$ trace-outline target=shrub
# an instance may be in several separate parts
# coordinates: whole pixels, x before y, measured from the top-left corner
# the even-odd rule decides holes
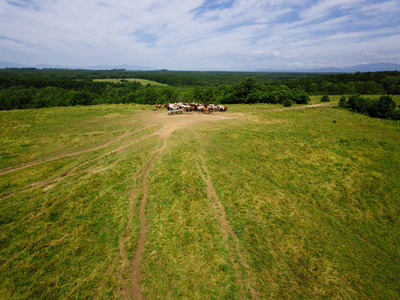
[[[322,96],[321,101],[322,102],[330,102],[330,99],[328,95],[326,94]]]
[[[347,108],[347,98],[344,96],[342,96],[339,101],[339,107],[343,108]]]
[[[395,115],[396,104],[393,100],[392,97],[385,95],[387,96],[381,96],[380,99],[371,106],[369,113],[370,116],[373,117],[388,119],[395,119]]]
[[[288,98],[287,98],[283,100],[282,103],[284,107],[288,107],[292,106],[293,103],[292,100],[291,100]]]

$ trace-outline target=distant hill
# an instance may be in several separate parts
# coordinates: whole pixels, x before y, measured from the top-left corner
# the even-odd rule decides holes
[[[146,66],[136,65],[129,65],[125,64],[123,65],[114,66],[106,65],[100,65],[84,67],[83,67],[79,69],[92,70],[109,70],[116,69],[135,70],[155,70],[155,68],[150,67]]]
[[[146,66],[134,65],[126,65],[128,64],[120,65],[114,65],[116,66],[108,65],[99,65],[83,67],[78,66],[74,67],[67,67],[59,65],[40,64],[38,65],[27,65],[16,63],[12,63],[1,61],[0,62],[0,69],[11,68],[32,68],[43,69],[47,68],[60,69],[72,69],[95,70],[110,70],[114,69],[137,70],[155,70],[155,68],[150,67]]]
[[[16,63],[12,63],[1,61],[0,62],[0,69],[11,68],[19,68],[28,67],[21,64]]]
[[[270,69],[258,70],[265,72],[287,72],[310,73],[345,73],[368,72],[391,71],[400,71],[400,64],[388,63],[374,63],[372,64],[364,64],[341,68],[327,67],[329,68],[306,69]]]
[[[352,66],[348,67],[338,68],[330,67],[326,68],[306,69],[261,69],[255,71],[259,72],[271,72],[294,73],[345,73],[368,72],[391,71],[400,71],[400,64],[388,63],[374,63],[372,64],[365,64]],[[12,63],[0,61],[0,69],[11,68],[31,68],[44,69],[48,68],[59,69],[72,69],[95,70],[104,70],[123,69],[131,71],[138,70],[146,71],[151,70],[160,70],[152,67],[137,65],[130,65],[126,64],[122,65],[98,65],[82,67],[83,66],[69,67],[58,65],[41,64],[37,65],[28,65],[16,63]]]

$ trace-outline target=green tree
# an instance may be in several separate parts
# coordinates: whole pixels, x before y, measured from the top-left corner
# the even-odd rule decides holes
[[[250,94],[255,88],[256,83],[254,78],[247,78],[243,80],[242,81],[242,82],[234,88],[234,95],[236,99],[237,97],[237,103],[244,103],[246,98],[247,98],[248,94]]]
[[[370,116],[375,117],[387,119],[393,119],[395,114],[396,104],[390,96],[386,95],[387,96],[381,96],[379,100],[372,106],[370,112]]]

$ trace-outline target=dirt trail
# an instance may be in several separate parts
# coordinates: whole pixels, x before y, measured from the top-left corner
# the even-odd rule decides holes
[[[207,186],[207,191],[208,199],[213,202],[210,204],[214,212],[215,219],[217,220],[220,225],[224,242],[229,254],[230,254],[231,262],[235,271],[236,279],[240,287],[242,297],[246,297],[246,290],[249,290],[253,299],[258,299],[257,293],[253,286],[254,278],[251,269],[243,255],[243,251],[241,249],[239,241],[231,225],[227,219],[225,210],[214,188],[209,171],[202,156],[201,161],[201,166],[198,164],[199,173]],[[235,259],[236,253],[238,253],[239,259],[239,263]],[[242,268],[244,268],[247,276],[242,273]],[[230,244],[229,240],[231,240],[233,245]]]
[[[141,271],[140,263],[146,240],[147,226],[146,222],[145,211],[148,194],[148,176],[155,162],[159,155],[163,152],[167,145],[166,139],[165,138],[162,146],[157,152],[152,159],[148,167],[143,175],[142,182],[142,189],[143,195],[141,200],[139,212],[140,226],[139,234],[138,238],[137,247],[135,252],[134,257],[130,264],[131,272],[131,276],[132,290],[131,294],[133,297],[133,299],[145,299],[145,298],[140,289]]]
[[[320,104],[316,104],[301,106],[296,107],[278,108],[276,109],[262,110],[268,112],[277,112],[291,110],[297,110],[310,108],[314,108],[323,106],[327,107],[333,105],[330,103],[325,103],[327,104],[322,103]]]
[[[143,130],[148,127],[137,130],[125,133],[110,141],[104,144],[91,148],[74,152],[63,154],[62,154],[52,157],[40,160],[27,163],[22,165],[9,167],[2,170],[0,170],[0,175],[3,175],[34,166],[42,164],[64,158],[73,156],[90,152],[98,150],[106,147],[128,136]]]
[[[132,261],[130,261],[130,279],[132,286],[128,292],[125,286],[123,289],[122,294],[124,298],[141,299],[145,299],[140,287],[141,273],[141,258],[143,253],[146,240],[147,226],[146,222],[145,211],[149,188],[148,179],[149,174],[152,169],[155,162],[159,156],[167,147],[167,138],[172,135],[174,131],[183,128],[187,128],[196,124],[208,121],[227,119],[228,117],[222,114],[206,115],[198,113],[177,115],[167,115],[165,111],[159,111],[155,112],[142,114],[141,117],[143,121],[151,126],[163,126],[152,135],[156,135],[163,139],[163,144],[153,157],[149,165],[143,174],[142,181],[142,190],[143,194],[140,205],[139,213],[140,227],[136,250]],[[130,225],[127,225],[126,231],[120,242],[120,256],[126,256],[125,250],[123,248]]]
[[[139,296],[135,296],[133,288],[129,286],[127,280],[122,274],[129,270],[129,275],[134,274],[131,271],[131,262],[128,257],[125,247],[126,247],[126,242],[131,231],[132,231],[135,207],[137,192],[137,179],[144,171],[146,165],[142,165],[138,170],[132,177],[133,186],[129,192],[129,196],[128,221],[126,225],[125,231],[121,237],[119,247],[120,252],[119,254],[122,262],[120,268],[122,287],[120,293],[122,299],[140,299],[141,294],[139,292]],[[134,282],[130,276],[129,281]]]

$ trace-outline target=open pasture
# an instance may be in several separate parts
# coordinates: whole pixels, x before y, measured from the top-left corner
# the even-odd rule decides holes
[[[230,105],[228,111],[209,114],[187,114],[168,116],[166,111],[151,111],[150,107],[135,105],[107,105],[0,112],[0,225],[0,299],[50,298],[147,299],[266,299],[376,298],[395,299],[400,297],[400,211],[399,207],[400,179],[400,125],[392,121],[376,119],[332,108],[333,102],[312,108],[281,110],[282,106],[264,105]]]
[[[95,79],[92,81],[99,82],[105,82],[118,83],[122,83],[123,81],[134,82],[139,82],[139,83],[144,86],[149,85],[168,86],[165,84],[164,84],[154,81],[143,79],[136,78],[132,78],[114,79],[111,78],[107,79]]]

